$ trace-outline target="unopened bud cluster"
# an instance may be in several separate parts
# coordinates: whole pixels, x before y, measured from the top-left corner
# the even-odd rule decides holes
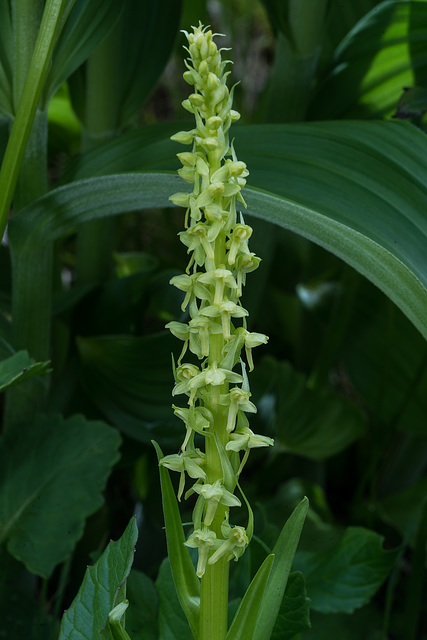
[[[197,576],[202,577],[208,564],[212,565],[221,558],[237,560],[243,553],[252,534],[251,527],[231,526],[229,522],[229,508],[241,506],[241,500],[234,494],[239,476],[252,448],[273,445],[272,439],[252,433],[245,413],[256,413],[256,406],[252,403],[247,372],[253,369],[252,348],[267,342],[267,335],[247,331],[247,313],[240,301],[247,274],[258,267],[260,260],[249,249],[248,242],[253,230],[236,211],[236,201],[245,205],[241,192],[248,172],[245,163],[238,160],[229,138],[230,125],[241,117],[232,108],[233,90],[226,87],[227,73],[211,31],[199,25],[192,33],[185,32],[188,42],[185,79],[194,89],[182,105],[195,116],[196,125],[194,129],[177,133],[171,139],[191,147],[191,151],[177,154],[182,166],[178,173],[185,181],[193,185],[193,191],[178,193],[170,198],[175,205],[186,207],[185,230],[179,234],[190,258],[185,274],[172,278],[171,283],[186,294],[181,309],[189,313],[188,323],[170,322],[167,326],[176,337],[183,341],[183,349],[174,369],[175,385],[172,396],[187,395],[187,407],[173,406],[176,415],[183,421],[186,432],[180,453],[163,457],[160,464],[180,473],[178,496],[180,500],[184,491],[186,475],[196,481],[185,495],[198,494],[193,514],[194,530],[185,544],[198,549]],[[199,359],[199,366],[182,361],[188,349]],[[196,446],[196,433],[204,437],[204,451]]]

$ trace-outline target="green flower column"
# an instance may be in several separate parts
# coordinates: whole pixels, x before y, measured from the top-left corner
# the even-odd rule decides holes
[[[249,519],[247,528],[230,525],[230,508],[241,507],[241,500],[235,493],[238,479],[251,448],[272,445],[273,441],[250,430],[246,413],[255,413],[256,407],[252,402],[246,369],[253,370],[252,348],[267,342],[267,336],[247,331],[246,319],[249,314],[240,301],[247,274],[258,267],[260,259],[250,252],[248,242],[253,230],[236,210],[237,201],[246,206],[241,193],[248,171],[245,164],[237,159],[229,134],[230,125],[241,117],[232,107],[233,90],[226,87],[228,61],[223,61],[210,31],[200,25],[187,35],[189,57],[184,78],[194,89],[183,105],[196,119],[195,129],[178,133],[171,138],[192,149],[177,155],[183,166],[178,172],[185,181],[193,185],[192,193],[177,193],[171,197],[172,202],[186,209],[185,228],[179,235],[190,257],[185,274],[172,278],[171,283],[186,294],[182,309],[189,311],[189,323],[170,322],[167,326],[184,344],[174,372],[175,379],[174,396],[187,396],[187,407],[174,407],[175,412],[183,421],[186,431],[180,454],[165,456],[159,463],[181,473],[178,499],[183,495],[186,474],[196,481],[184,496],[198,495],[193,514],[194,529],[185,545],[198,549],[197,575],[201,580],[201,599],[199,640],[219,640],[225,637],[227,629],[228,585],[229,561],[242,555],[252,535],[252,513],[248,503]],[[188,348],[200,360],[199,366],[182,362]],[[204,437],[204,452],[195,445],[195,434]]]

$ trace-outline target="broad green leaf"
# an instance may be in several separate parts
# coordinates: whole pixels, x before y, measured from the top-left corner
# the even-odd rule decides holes
[[[50,361],[44,362],[35,362],[29,355],[27,351],[23,350],[16,353],[4,360],[0,361],[0,392],[15,385],[19,384],[36,375],[45,375],[49,370]]]
[[[119,16],[123,6],[123,0],[81,0],[76,0],[68,16],[59,38],[56,44],[52,63],[46,83],[45,97],[46,103],[66,80],[88,57],[113,27]]]
[[[248,205],[248,212],[300,234],[336,254],[368,278],[396,303],[423,335],[427,338],[427,262],[425,256],[427,225],[425,206],[427,195],[427,139],[425,134],[405,122],[334,122],[329,123],[290,125],[265,125],[235,128],[237,156],[247,163],[251,173],[244,195]],[[185,188],[178,176],[157,173],[117,175],[84,180],[54,190],[30,205],[10,222],[10,234],[15,234],[14,243],[22,251],[29,251],[37,237],[55,239],[73,231],[76,225],[91,219],[149,207],[169,206],[168,196]],[[179,145],[163,142],[163,151],[172,154],[180,150]],[[177,165],[170,155],[168,163]]]
[[[336,454],[348,447],[351,443],[362,435],[366,427],[366,419],[362,411],[354,404],[344,397],[335,392],[308,388],[305,376],[293,370],[289,362],[277,363],[277,395],[276,422],[277,444],[285,450],[300,455],[316,460],[321,460]]]
[[[289,576],[287,585],[273,631],[271,636],[271,640],[291,640],[295,636],[310,627],[309,606],[310,601],[307,597],[305,586],[305,582],[303,574],[299,572],[293,572]]]
[[[177,348],[173,338],[167,331],[162,333],[143,337],[119,336],[106,336],[91,338],[78,338],[77,342],[82,362],[82,385],[91,399],[109,420],[129,436],[143,442],[148,443],[156,436],[163,444],[178,446],[182,433],[180,422],[175,418],[172,408],[172,395],[173,381],[171,352]]]
[[[127,124],[151,93],[169,59],[174,46],[179,26],[182,0],[165,0],[161,3],[153,2],[142,2],[138,0],[128,0],[125,4],[124,10],[119,23],[121,39],[119,68],[120,72],[120,85],[119,90],[121,95],[119,121],[121,125]]]
[[[86,518],[102,505],[102,492],[112,465],[117,461],[120,438],[116,430],[99,421],[88,421],[82,416],[75,416],[66,420],[59,416],[36,416],[33,422],[26,423],[18,432],[0,440],[0,541],[7,541],[9,553],[25,564],[29,571],[46,578],[50,576],[55,566],[67,558],[82,534]]]
[[[307,593],[311,601],[311,606],[314,610],[324,613],[350,613],[368,603],[390,573],[397,556],[398,551],[385,551],[382,547],[383,538],[379,534],[360,527],[349,527],[336,547],[325,552],[301,552],[296,555],[294,568],[303,572],[306,581]]]
[[[159,635],[158,630],[158,613],[159,605],[157,593],[154,584],[150,578],[140,571],[133,569],[128,577],[126,585],[127,592],[126,596],[129,602],[129,607],[126,613],[126,629],[133,640],[158,640]]]
[[[188,549],[185,545],[185,537],[177,500],[168,471],[164,466],[159,466],[164,517],[169,560],[178,598],[195,637],[199,626],[200,598],[200,582],[196,575],[194,567]],[[157,443],[153,442],[159,460],[164,456]]]
[[[226,635],[226,640],[252,640],[254,637],[255,627],[259,610],[262,605],[267,583],[274,560],[274,555],[270,554],[264,561],[254,577],[245,594],[242,600]]]
[[[159,597],[160,602],[158,622],[159,628],[159,635],[155,637],[164,640],[193,640],[194,637],[189,625],[182,608],[178,599],[171,568],[170,560],[166,557],[161,564],[157,580],[155,584]],[[137,636],[136,638],[131,640],[138,640]]]
[[[330,119],[339,117],[352,118],[390,116],[395,112],[403,87],[422,86],[427,85],[427,60],[424,42],[427,36],[427,5],[424,1],[414,2],[388,0],[373,9],[357,23],[345,37],[335,52],[330,74],[322,84],[319,92],[314,96],[311,111],[312,118]]]
[[[105,628],[110,611],[125,598],[125,582],[130,572],[133,560],[138,531],[135,517],[132,517],[124,533],[118,541],[111,541],[104,552],[96,563],[87,569],[81,586],[77,595],[69,609],[65,611],[58,640],[99,640],[101,631]]]
[[[285,524],[273,550],[274,560],[260,607],[253,636],[254,640],[266,640],[270,638],[280,609],[297,547],[306,515],[309,507],[308,499],[304,498],[293,512]]]

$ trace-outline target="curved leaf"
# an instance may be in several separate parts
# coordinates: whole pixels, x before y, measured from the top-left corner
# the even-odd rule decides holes
[[[200,603],[200,582],[196,574],[188,549],[185,545],[185,537],[177,500],[168,471],[164,466],[159,466],[164,517],[169,560],[178,598],[195,637],[199,627]],[[157,443],[153,442],[159,460],[164,456]]]
[[[129,436],[149,444],[154,436],[164,446],[179,446],[181,435],[180,421],[174,416],[172,408],[172,397],[173,377],[171,367],[171,353],[177,347],[168,331],[160,334],[140,338],[128,336],[106,336],[91,338],[78,338],[77,342],[82,360],[83,368],[82,384],[91,399],[111,422]]]
[[[226,636],[226,640],[252,640],[254,637],[255,627],[259,610],[262,605],[266,587],[272,568],[275,556],[271,554],[267,556],[251,582],[241,602]]]
[[[11,7],[11,2],[2,2],[0,5],[0,114],[7,114],[11,115],[13,111],[12,66],[13,37]]]
[[[314,97],[311,109],[311,116],[315,118],[358,117],[364,116],[379,117],[393,114],[404,87],[427,85],[427,50],[425,46],[427,35],[427,4],[423,2],[411,2],[388,0],[373,9],[357,23],[343,40],[337,49],[333,61],[333,69],[321,86],[320,90]]]
[[[327,123],[292,125],[265,125],[239,128],[236,150],[249,166],[251,187],[246,187],[244,193],[250,213],[299,233],[339,256],[373,282],[395,302],[426,338],[427,336],[427,263],[425,249],[427,237],[427,136],[410,124],[398,122],[335,122]],[[148,207],[169,206],[168,196],[183,189],[182,180],[173,174],[117,175],[84,180],[58,188],[30,205],[10,222],[10,235],[17,250],[27,251],[38,238],[58,238],[73,231],[77,225],[90,219]],[[180,151],[180,145],[164,142],[164,152]],[[178,164],[169,156],[168,163]]]
[[[56,92],[61,85],[88,57],[113,27],[119,16],[123,6],[123,0],[81,0],[75,1],[56,44],[51,68],[46,83],[46,102]]]
[[[50,361],[44,362],[35,362],[29,355],[27,351],[22,350],[1,361],[0,364],[0,393],[6,389],[23,382],[28,379],[36,375],[45,375],[49,370]]]
[[[308,498],[304,497],[292,513],[283,528],[273,551],[274,560],[262,600],[255,626],[253,640],[265,640],[270,638],[281,606],[291,568],[309,506]]]

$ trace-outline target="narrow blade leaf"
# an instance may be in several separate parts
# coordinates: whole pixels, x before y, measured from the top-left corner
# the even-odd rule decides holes
[[[180,603],[186,615],[194,635],[196,638],[199,624],[200,592],[200,583],[197,577],[188,549],[185,545],[185,537],[178,506],[177,500],[168,471],[164,466],[159,468],[160,475],[168,552],[172,573]],[[159,460],[164,456],[157,443],[153,442]]]
[[[226,636],[226,640],[251,640],[255,637],[254,632],[258,614],[264,597],[266,586],[274,560],[274,555],[270,554],[265,560],[254,577],[245,594],[241,602]],[[264,640],[267,640],[267,636],[263,636]]]
[[[304,498],[295,509],[285,524],[273,550],[274,561],[260,609],[253,636],[254,640],[268,640],[271,636],[282,602],[293,561],[309,505],[308,499]]]

